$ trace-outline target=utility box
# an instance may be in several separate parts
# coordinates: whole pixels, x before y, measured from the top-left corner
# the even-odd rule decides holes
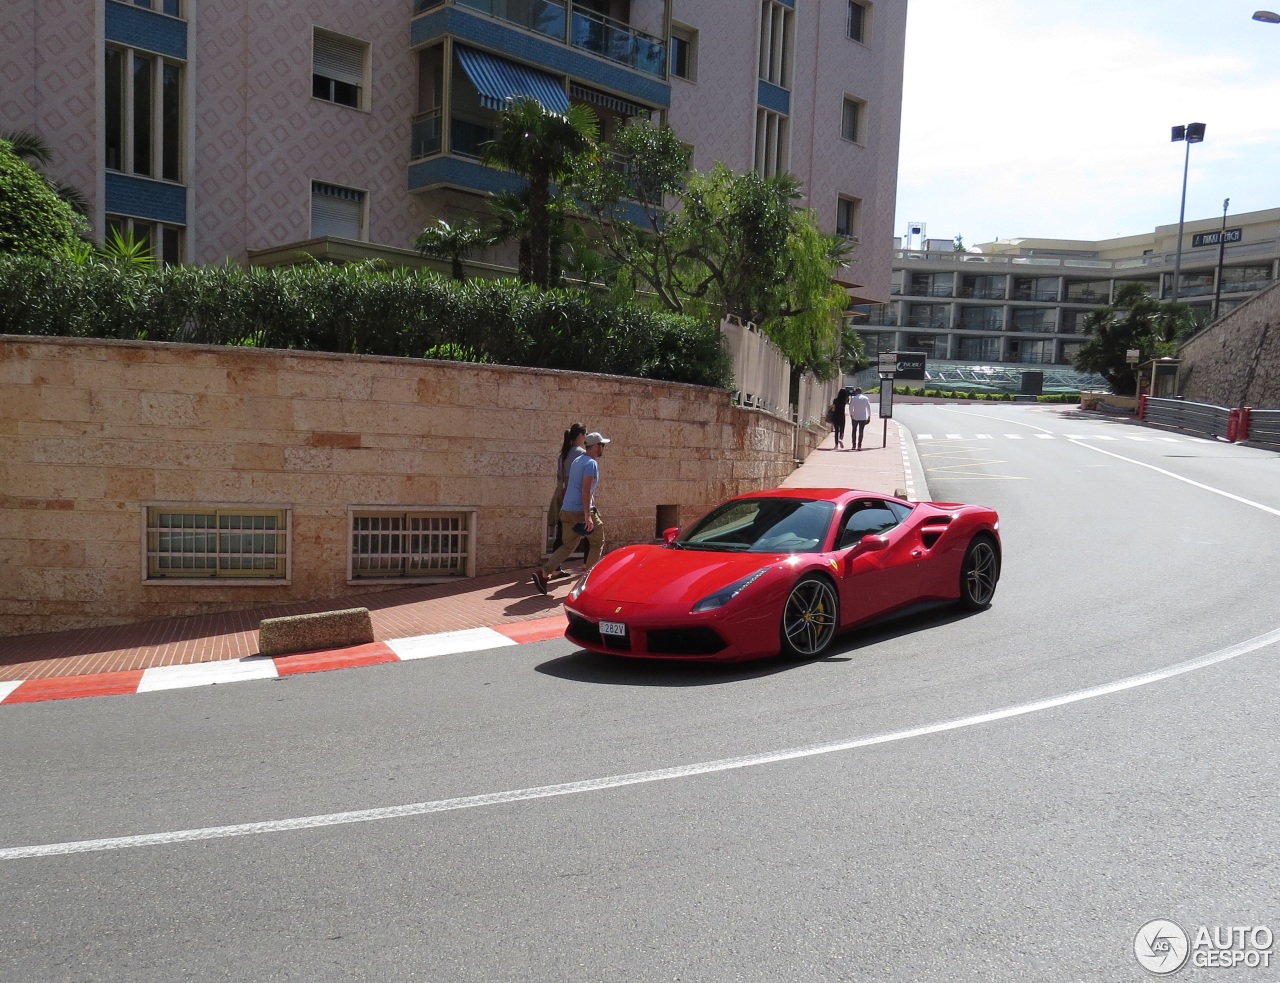
[[[1044,373],[1041,371],[1025,371],[1021,373],[1020,394],[1025,395],[1038,396],[1043,393]]]

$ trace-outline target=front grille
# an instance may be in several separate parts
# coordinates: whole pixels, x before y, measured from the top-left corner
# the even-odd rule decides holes
[[[568,625],[567,634],[569,638],[584,645],[602,647],[617,651],[629,652],[632,648],[630,633],[621,637],[609,635],[602,636],[597,623],[588,620],[568,611]]]
[[[722,638],[712,629],[703,627],[655,630],[647,632],[647,649],[651,654],[712,655],[724,649],[726,645]]]

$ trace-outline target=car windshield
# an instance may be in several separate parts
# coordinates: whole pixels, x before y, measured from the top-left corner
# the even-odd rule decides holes
[[[792,553],[817,552],[822,548],[834,513],[834,504],[830,502],[787,498],[759,498],[733,501],[722,504],[677,538],[676,545],[687,549],[732,552]]]

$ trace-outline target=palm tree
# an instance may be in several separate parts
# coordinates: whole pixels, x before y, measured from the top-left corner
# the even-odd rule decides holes
[[[73,185],[63,183],[50,178],[41,169],[53,162],[52,148],[36,133],[22,130],[0,131],[0,139],[9,142],[15,155],[33,167],[60,198],[82,215],[88,216],[88,202],[82,192]]]
[[[414,240],[414,245],[424,257],[450,261],[452,278],[458,281],[465,280],[463,261],[476,249],[486,245],[491,241],[491,236],[478,223],[468,220],[453,225],[441,218],[436,224],[425,227]]]
[[[577,158],[594,147],[599,131],[597,116],[588,106],[571,103],[563,114],[545,109],[536,99],[518,96],[499,115],[497,136],[482,147],[483,163],[519,174],[527,183],[525,202],[529,216],[530,281],[543,289],[552,286],[552,250],[555,192],[552,187],[570,174]]]

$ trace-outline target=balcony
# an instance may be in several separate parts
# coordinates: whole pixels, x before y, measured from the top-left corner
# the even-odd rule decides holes
[[[664,41],[607,16],[584,10],[574,10],[570,19],[565,3],[554,0],[414,0],[413,11],[415,16],[448,7],[464,8],[590,53],[663,81],[667,78],[667,47]]]
[[[660,39],[631,28],[625,24],[603,15],[587,11],[574,10],[572,17],[572,43],[574,47],[588,51],[658,78],[666,78],[666,44]]]

